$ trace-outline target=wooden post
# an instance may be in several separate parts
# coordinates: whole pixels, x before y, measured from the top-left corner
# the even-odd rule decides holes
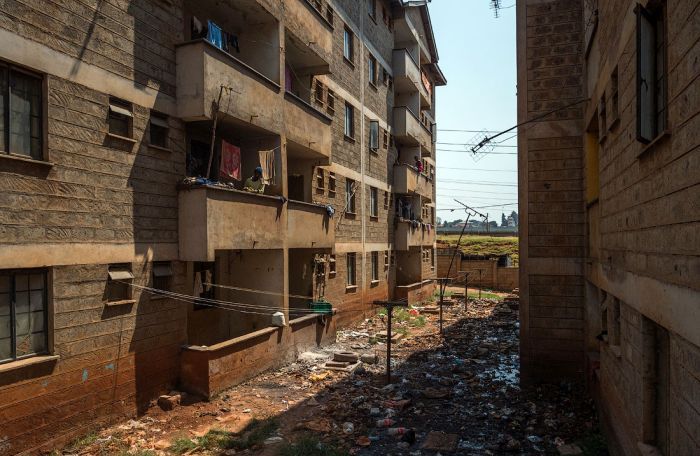
[[[465,272],[465,289],[464,294],[465,298],[464,305],[464,309],[465,313],[467,312],[468,298],[468,277],[469,273],[467,272]]]
[[[373,304],[382,306],[387,309],[387,353],[386,376],[386,383],[387,385],[391,383],[391,354],[392,332],[392,316],[394,307],[408,307],[408,302],[390,301],[374,301]]]

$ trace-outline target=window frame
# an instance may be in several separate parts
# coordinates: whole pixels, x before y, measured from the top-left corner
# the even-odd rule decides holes
[[[46,119],[47,111],[46,75],[13,64],[5,60],[0,60],[0,68],[6,69],[7,86],[4,92],[4,103],[0,106],[3,116],[2,134],[0,137],[0,156],[7,157],[15,157],[28,160],[41,161],[47,161],[47,123]],[[39,84],[38,138],[39,144],[37,156],[32,155],[31,139],[31,108],[29,113],[30,119],[30,133],[29,154],[12,152],[11,137],[11,116],[12,110],[11,81],[13,73],[17,73],[30,78],[36,79]],[[0,86],[0,90],[4,89]]]
[[[376,57],[370,52],[368,55],[368,77],[369,83],[372,87],[376,89],[378,84],[378,63]]]
[[[356,252],[347,252],[346,255],[346,288],[352,288],[357,287]]]
[[[167,291],[172,291],[172,281],[173,273],[171,261],[154,261],[152,264],[151,278],[152,282],[152,288]],[[154,292],[151,296],[151,299],[164,299],[168,297]],[[164,280],[168,283],[162,288],[160,287],[157,279]],[[167,268],[168,271],[158,270]]]
[[[367,0],[367,12],[369,16],[373,21],[376,25],[377,21],[377,5],[376,0]]]
[[[636,7],[636,90],[636,140],[642,143],[648,145],[654,142],[666,133],[668,129],[668,42],[666,9],[664,4],[660,3],[651,8],[646,8],[639,4]],[[643,22],[644,20],[653,31],[651,50],[647,56],[651,59],[649,74],[653,74],[653,81],[654,85],[650,95],[642,97],[643,84],[649,85],[642,76],[644,51],[643,46]],[[651,118],[648,135],[643,124],[645,100],[652,105],[647,108]],[[663,87],[659,90],[659,68],[661,68],[661,79]],[[659,97],[662,97],[663,107],[659,109]],[[659,45],[658,38],[662,38],[663,42]]]
[[[349,27],[345,26],[344,28],[343,43],[343,56],[344,60],[354,66],[354,56],[355,52],[354,47],[354,34]]]
[[[345,189],[346,193],[346,211],[344,211],[348,214],[356,214],[356,192],[353,188],[355,183],[355,181],[346,177],[346,185]]]
[[[169,116],[163,113],[156,111],[151,111],[149,122],[149,146],[161,149],[168,150],[170,149],[170,128],[168,122]],[[158,129],[164,129],[164,144],[154,143],[153,136],[154,118],[156,119],[155,126]],[[164,123],[158,126],[158,122]]]
[[[377,283],[380,281],[379,272],[379,260],[378,251],[370,251],[371,274],[371,280],[373,283]]]
[[[328,196],[331,197],[335,198],[336,194],[336,177],[335,172],[329,171],[328,186]]]
[[[369,150],[376,153],[379,149],[379,122],[376,120],[369,120]]]
[[[378,192],[378,188],[370,186],[370,196],[369,200],[370,208],[370,217],[373,218],[378,219],[379,215]]]
[[[346,101],[345,104],[344,132],[345,138],[353,140],[355,139],[355,125],[354,106],[350,103]]]
[[[329,273],[329,277],[335,277],[337,274],[337,262],[336,255],[332,253],[329,257],[329,269],[328,267]]]
[[[123,139],[134,140],[133,117],[133,103],[116,97],[110,96],[108,105],[107,128],[108,135],[114,137]],[[117,120],[126,121],[126,136],[112,130],[112,124],[111,122],[113,118]],[[125,117],[121,120],[118,116]]]
[[[124,284],[124,290],[126,290],[125,297],[118,299],[112,299],[111,292],[112,294],[112,286],[117,279],[113,278],[123,275],[117,273],[125,273],[129,276],[126,280],[130,281],[131,284],[134,281],[133,268],[130,263],[113,263],[108,266],[108,275],[106,287],[106,305],[114,305],[125,304],[134,302],[134,295],[132,287]]]
[[[4,360],[0,360],[0,366],[14,362],[34,357],[51,355],[51,348],[49,318],[50,307],[49,298],[49,278],[48,269],[44,268],[33,268],[23,269],[8,269],[0,270],[0,275],[9,275],[9,287],[8,292],[9,304],[10,332],[9,336],[11,345],[11,357]],[[41,274],[43,282],[42,299],[44,304],[43,309],[44,343],[45,349],[40,352],[35,352],[17,356],[16,299],[16,286],[15,275],[24,275]],[[31,302],[28,302],[29,310],[29,318],[31,321]],[[31,295],[31,288],[28,288],[27,292]]]

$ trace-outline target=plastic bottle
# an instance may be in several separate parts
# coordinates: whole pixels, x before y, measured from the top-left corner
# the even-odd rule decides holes
[[[380,428],[387,428],[395,424],[395,420],[388,418],[384,419],[381,419],[376,421],[376,426]]]

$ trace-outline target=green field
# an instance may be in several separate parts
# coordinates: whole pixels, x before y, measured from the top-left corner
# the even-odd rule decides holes
[[[518,264],[518,237],[496,237],[477,235],[465,235],[462,239],[460,246],[463,253],[471,255],[491,255],[495,256],[507,254],[512,257],[514,265]],[[437,241],[439,247],[444,247],[445,245],[454,246],[459,238],[459,234],[451,234],[449,235],[438,235]]]

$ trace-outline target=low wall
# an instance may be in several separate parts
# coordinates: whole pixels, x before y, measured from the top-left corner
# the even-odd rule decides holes
[[[414,283],[415,284],[397,286],[395,292],[395,299],[400,300],[407,299],[408,304],[418,304],[430,298],[433,294],[436,288],[435,280],[426,280],[426,281]]]
[[[510,291],[519,286],[519,267],[498,267],[498,259],[467,259],[458,254],[452,259],[453,249],[439,249],[437,260],[437,273],[438,277],[447,277],[448,269],[450,270],[450,277],[455,277],[464,271],[469,273],[468,285],[472,286],[504,291]],[[450,261],[452,260],[452,266],[450,269]]]
[[[310,348],[334,342],[336,333],[335,323],[333,317],[314,314],[291,320],[288,325],[281,328],[273,327],[267,328],[211,346],[183,346],[180,376],[181,387],[186,391],[210,399],[230,387],[241,383],[269,369],[275,368],[294,361],[300,353]]]

